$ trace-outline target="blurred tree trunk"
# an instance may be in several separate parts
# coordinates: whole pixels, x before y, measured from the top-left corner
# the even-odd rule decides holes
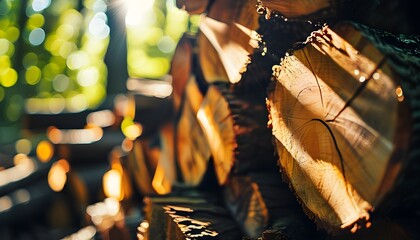
[[[113,7],[111,3],[108,7],[107,15],[108,17],[108,22],[110,29],[110,40],[109,44],[108,49],[105,56],[105,62],[108,68],[108,72],[107,93],[109,95],[115,94],[122,93],[126,92],[126,81],[128,77],[127,62],[127,43],[125,23],[125,18],[126,12],[119,8]]]

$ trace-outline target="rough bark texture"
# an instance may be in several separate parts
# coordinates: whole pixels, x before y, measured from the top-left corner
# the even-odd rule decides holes
[[[224,79],[212,82],[198,114],[200,122],[205,126],[207,121],[212,128],[208,127],[207,136],[215,136],[219,138],[209,138],[209,143],[213,151],[216,172],[219,177],[219,182],[224,188],[224,199],[229,210],[248,237],[252,238],[261,237],[265,234],[267,239],[276,239],[308,239],[310,235],[316,235],[313,227],[297,204],[296,198],[278,174],[272,170],[277,169],[275,153],[272,141],[271,130],[267,128],[268,114],[265,103],[266,89],[271,77],[272,67],[288,49],[293,48],[293,42],[305,40],[307,35],[317,26],[304,22],[289,23],[281,19],[272,19],[265,21],[261,15],[257,32],[264,37],[259,41],[259,46],[248,54],[234,54],[223,46],[231,36],[238,36],[210,29],[215,36],[215,42],[209,42],[224,51],[217,52],[219,59],[215,58],[215,62],[220,61],[225,69],[231,69],[240,76],[240,81],[236,78],[230,83]],[[236,68],[226,68],[226,60],[238,63],[246,63]],[[249,45],[240,45],[241,51]],[[256,17],[255,9],[251,14]],[[209,67],[217,68],[220,64]],[[280,41],[273,40],[277,37]],[[267,41],[268,38],[275,41]]]
[[[366,13],[377,7],[382,0],[307,0],[289,1],[267,0],[259,0],[259,11],[267,11],[266,15],[268,19],[273,15],[281,15],[283,19],[294,21],[301,21],[305,20],[310,21],[324,21],[328,19],[334,19],[338,20],[349,19],[358,19],[363,18]]]

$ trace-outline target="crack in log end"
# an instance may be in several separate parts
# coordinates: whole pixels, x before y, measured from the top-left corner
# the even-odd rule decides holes
[[[211,224],[210,222],[198,220],[190,216],[194,213],[194,210],[190,208],[186,207],[176,206],[172,205],[168,205],[163,207],[166,213],[170,216],[172,220],[186,237],[186,239],[195,239],[205,237],[215,237],[220,234],[216,231],[215,231],[210,228]]]
[[[360,81],[362,82],[360,86],[358,87],[354,93],[346,102],[344,106],[336,115],[333,119],[327,120],[325,121],[328,122],[334,122],[346,108],[350,106],[356,98],[360,95],[367,85],[369,81],[373,78],[373,76],[383,65],[386,62],[387,58],[388,57],[384,57],[378,64],[376,68],[374,69],[366,80]],[[397,95],[398,97],[398,92]]]
[[[320,119],[313,119],[310,121],[317,121],[324,125],[327,129],[331,136],[336,150],[338,154],[340,162],[340,165],[343,177],[346,182],[347,182],[344,165],[344,162],[343,157],[338,145],[335,137],[334,134],[331,129],[328,125],[327,123]],[[350,195],[350,193],[346,184],[346,189],[349,195]]]

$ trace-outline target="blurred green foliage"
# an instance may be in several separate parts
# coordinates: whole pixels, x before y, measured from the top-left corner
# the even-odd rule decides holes
[[[127,52],[125,69],[116,69],[122,73],[127,71],[129,77],[158,79],[168,73],[172,56],[179,38],[191,23],[189,16],[183,11],[176,8],[173,0],[24,0],[1,0],[0,5],[0,144],[11,142],[19,138],[23,119],[25,113],[39,113],[58,114],[62,112],[76,112],[97,107],[107,95],[107,84],[114,79],[108,79],[108,71],[119,64],[111,62],[105,62],[113,27],[124,28]],[[123,15],[118,17],[122,23],[115,25],[109,25],[110,13]]]

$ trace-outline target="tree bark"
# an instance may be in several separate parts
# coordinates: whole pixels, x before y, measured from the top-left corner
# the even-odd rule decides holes
[[[358,15],[365,14],[370,10],[379,4],[380,0],[351,0],[353,1],[345,0],[300,0],[296,1],[289,0],[285,1],[275,0],[259,0],[260,10],[268,12],[267,17],[268,19],[272,15],[271,11],[279,13],[286,19],[291,20],[301,20],[320,21],[328,19],[346,19],[358,17]]]

